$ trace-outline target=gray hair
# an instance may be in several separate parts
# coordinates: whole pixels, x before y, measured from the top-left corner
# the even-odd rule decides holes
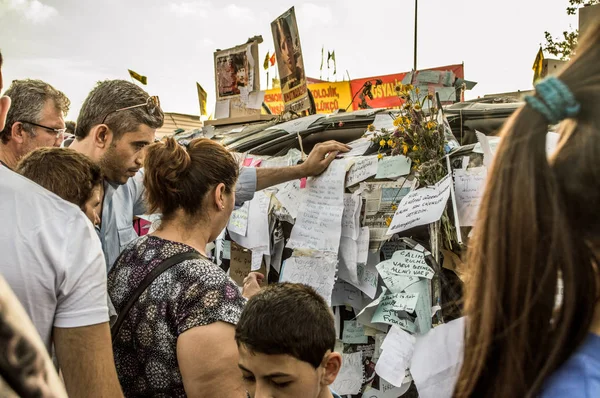
[[[134,108],[121,112],[113,112],[119,109],[146,103],[149,97],[148,93],[138,86],[125,80],[108,80],[98,83],[85,100],[79,114],[75,133],[76,139],[83,139],[87,137],[93,127],[103,122],[104,118],[108,115],[105,122],[113,132],[115,139],[119,139],[124,133],[136,131],[141,124],[156,129],[162,127],[164,120],[164,113],[159,109],[152,116],[147,110],[146,106]]]
[[[26,79],[24,80],[14,80],[5,93],[12,101],[11,106],[8,112],[5,128],[0,133],[0,140],[5,144],[10,141],[11,135],[11,130],[14,123],[21,121],[27,121],[35,123],[40,123],[41,115],[44,106],[48,100],[52,100],[57,110],[65,116],[68,112],[70,105],[70,101],[61,91],[57,90],[51,85],[40,80]]]

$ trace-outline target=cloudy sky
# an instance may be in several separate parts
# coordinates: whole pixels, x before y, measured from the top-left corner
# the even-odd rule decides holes
[[[233,2],[217,0],[0,0],[0,48],[4,56],[5,82],[27,77],[45,80],[66,93],[73,103],[69,117],[74,119],[86,95],[98,79],[129,78],[127,68],[148,76],[147,92],[159,95],[165,111],[199,114],[195,81],[200,82],[209,93],[209,104],[214,101],[213,51],[239,45],[254,35],[263,35],[264,43],[260,45],[261,62],[267,51],[274,51],[270,22],[290,7],[295,5],[307,74],[318,79],[322,47],[336,51],[338,73],[347,72],[354,78],[410,71],[413,63],[414,0],[240,0]],[[557,35],[571,25],[577,27],[577,18],[566,15],[567,0],[419,0],[419,48],[418,67],[423,68],[464,62],[467,79],[477,81],[478,85],[466,98],[472,98],[488,93],[530,89],[532,77],[531,67],[546,29]],[[267,84],[263,73],[260,84]]]

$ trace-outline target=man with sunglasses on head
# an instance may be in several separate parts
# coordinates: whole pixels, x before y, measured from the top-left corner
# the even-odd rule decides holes
[[[15,80],[4,94],[12,99],[12,105],[8,112],[5,127],[0,132],[0,164],[13,170],[21,158],[36,148],[45,147],[59,146],[62,140],[65,129],[64,117],[69,109],[70,101],[64,94],[47,83],[40,80],[25,79],[27,80]]]
[[[102,81],[92,90],[83,104],[77,121],[76,138],[70,147],[88,156],[100,165],[107,180],[104,200],[100,235],[106,260],[107,270],[111,268],[121,251],[137,237],[133,224],[134,216],[145,214],[146,210],[143,195],[143,164],[144,148],[154,142],[156,129],[162,127],[164,116],[157,97],[151,97],[140,87],[130,82],[122,80]],[[350,148],[346,145],[333,141],[317,144],[302,165],[279,168],[242,168],[236,187],[236,205],[240,205],[251,199],[256,191],[291,180],[320,174],[326,169],[339,152],[347,152]]]

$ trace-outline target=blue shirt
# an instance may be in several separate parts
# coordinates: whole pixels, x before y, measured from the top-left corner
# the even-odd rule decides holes
[[[133,177],[128,180],[126,184],[120,185],[105,183],[105,190],[100,235],[106,263],[107,271],[110,270],[121,252],[127,245],[138,237],[133,225],[133,217],[146,214],[147,208],[143,196],[144,191],[143,180],[143,168]],[[256,188],[256,168],[242,168],[239,177],[236,187],[236,205],[239,206],[245,202],[252,199]]]
[[[587,338],[581,346],[562,367],[559,368],[549,379],[540,395],[540,398],[556,398],[560,397],[577,398],[583,398],[600,397],[600,336],[593,334],[589,334]]]

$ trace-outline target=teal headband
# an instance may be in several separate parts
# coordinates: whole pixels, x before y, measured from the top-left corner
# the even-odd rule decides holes
[[[550,124],[556,124],[565,119],[573,117],[579,113],[581,106],[577,101],[567,85],[553,75],[536,84],[535,88],[537,96],[529,96],[525,97],[525,102],[546,118]]]

